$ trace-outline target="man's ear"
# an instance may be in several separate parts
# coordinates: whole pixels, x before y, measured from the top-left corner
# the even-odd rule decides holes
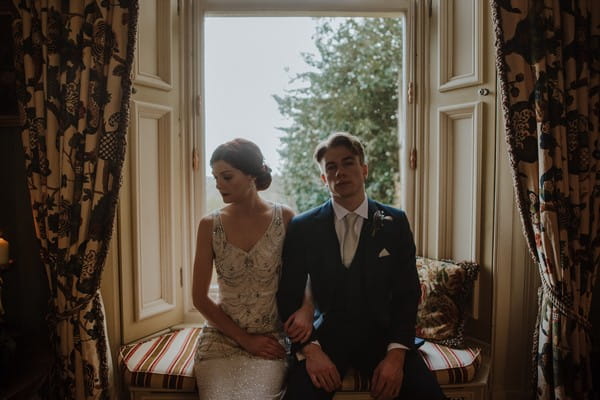
[[[364,180],[365,178],[365,181],[368,176],[368,166],[367,164],[363,164],[362,167]]]
[[[325,184],[327,184],[327,181],[325,176],[322,172],[320,176],[322,182]]]

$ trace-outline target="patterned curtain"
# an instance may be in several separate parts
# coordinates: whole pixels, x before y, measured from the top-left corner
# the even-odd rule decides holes
[[[112,231],[125,152],[132,65],[137,25],[138,3],[134,0],[95,1],[91,0],[13,0],[18,13],[13,24],[19,99],[26,115],[22,135],[33,216],[51,292],[49,321],[56,362],[48,398],[65,399],[109,399],[109,348],[106,335],[104,311],[99,286]]]
[[[501,84],[506,133],[517,201],[530,250],[539,267],[541,281],[537,327],[534,336],[534,366],[535,392],[538,399],[589,399],[593,397],[590,361],[591,344],[589,320],[592,292],[598,269],[600,246],[600,4],[597,0],[492,0],[496,33],[497,63]]]

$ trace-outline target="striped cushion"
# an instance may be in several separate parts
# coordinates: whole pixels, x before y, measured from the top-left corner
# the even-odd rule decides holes
[[[341,392],[370,392],[370,381],[371,377],[367,374],[363,374],[359,372],[354,369],[350,368],[343,379],[342,384]]]
[[[429,369],[434,373],[440,385],[467,383],[473,380],[481,362],[481,358],[480,349],[474,348],[468,348],[460,350],[428,342],[425,342],[419,349],[420,353]],[[355,370],[351,369],[346,375],[343,381],[341,391],[361,392],[370,390],[370,377]]]
[[[124,383],[129,386],[157,389],[170,389],[184,391],[195,391],[196,383],[193,371],[194,355],[201,328],[186,328],[162,335],[143,342],[122,346],[119,353],[119,361]]]
[[[429,369],[434,372],[439,384],[443,385],[448,384],[460,384],[470,382],[474,378],[481,363],[481,353],[479,348],[455,349],[429,342],[425,342],[419,349],[422,356]]]
[[[127,386],[140,387],[152,389],[166,389],[190,392],[195,391],[196,385],[193,369],[194,353],[201,328],[186,328],[165,334],[147,341],[123,346],[119,353],[119,362],[123,377],[123,381]],[[428,342],[419,348],[421,354],[430,370],[434,372],[438,381],[441,385],[466,383],[473,379],[481,362],[480,349],[474,348],[459,350]],[[369,391],[370,377],[360,374],[354,370],[350,370],[344,378],[341,391],[350,391],[354,392]]]

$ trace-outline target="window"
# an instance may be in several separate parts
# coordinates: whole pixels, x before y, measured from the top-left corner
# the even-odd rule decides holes
[[[399,111],[406,108],[400,92],[403,85],[403,16],[383,17],[338,17],[320,18],[298,17],[205,17],[204,83],[205,143],[204,156],[206,172],[206,213],[223,205],[213,186],[208,159],[218,144],[240,136],[255,141],[263,151],[267,163],[272,169],[274,180],[270,188],[262,194],[268,199],[285,203],[300,212],[320,204],[328,195],[318,177],[318,169],[312,159],[312,149],[332,131],[348,131],[360,137],[367,145],[371,178],[366,188],[371,196],[387,203],[399,205],[398,193],[400,164],[398,154]]]
[[[288,84],[292,71],[306,71],[307,67],[301,56],[301,52],[316,52],[311,36],[317,23],[310,17],[266,17],[250,16],[246,17],[206,16],[204,20],[204,101],[205,129],[204,164],[206,172],[205,214],[224,205],[214,184],[209,163],[210,156],[218,145],[234,138],[241,137],[251,140],[261,148],[267,165],[272,168],[273,181],[270,187],[260,194],[269,200],[294,206],[293,199],[284,193],[281,178],[281,158],[278,151],[282,131],[277,128],[290,124],[279,112],[274,95],[282,95]]]

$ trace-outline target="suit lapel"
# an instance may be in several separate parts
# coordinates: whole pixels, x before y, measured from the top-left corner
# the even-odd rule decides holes
[[[369,218],[364,222],[359,244],[359,250],[362,251],[360,258],[362,262],[362,269],[361,273],[364,279],[363,284],[364,289],[367,294],[377,291],[379,286],[375,283],[384,277],[378,273],[378,268],[376,268],[378,260],[378,256],[377,251],[380,244],[373,234],[373,222],[375,212],[379,210],[376,203],[369,199],[368,202],[368,214]],[[371,296],[367,296],[367,301],[370,305],[370,309],[373,309],[371,303]]]
[[[323,246],[321,247],[326,254],[322,254],[341,263],[340,244],[335,229],[334,219],[335,217],[331,200],[328,200],[322,207],[318,215],[320,220],[318,221],[320,232],[321,242]]]
[[[356,252],[357,257],[354,258],[353,263],[360,258],[364,265],[369,265],[369,262],[373,255],[375,251],[375,247],[376,243],[373,239],[372,233],[372,227],[373,217],[374,213],[378,210],[377,206],[372,200],[368,199],[368,219],[364,220],[359,239],[359,241]]]
[[[375,244],[376,244],[373,239],[372,231],[373,221],[373,216],[378,209],[376,203],[369,199],[368,202],[368,219],[363,223],[363,227],[361,231],[361,236],[360,240],[362,241],[364,240],[367,247],[367,254],[371,254],[373,252],[368,250],[372,249]]]

